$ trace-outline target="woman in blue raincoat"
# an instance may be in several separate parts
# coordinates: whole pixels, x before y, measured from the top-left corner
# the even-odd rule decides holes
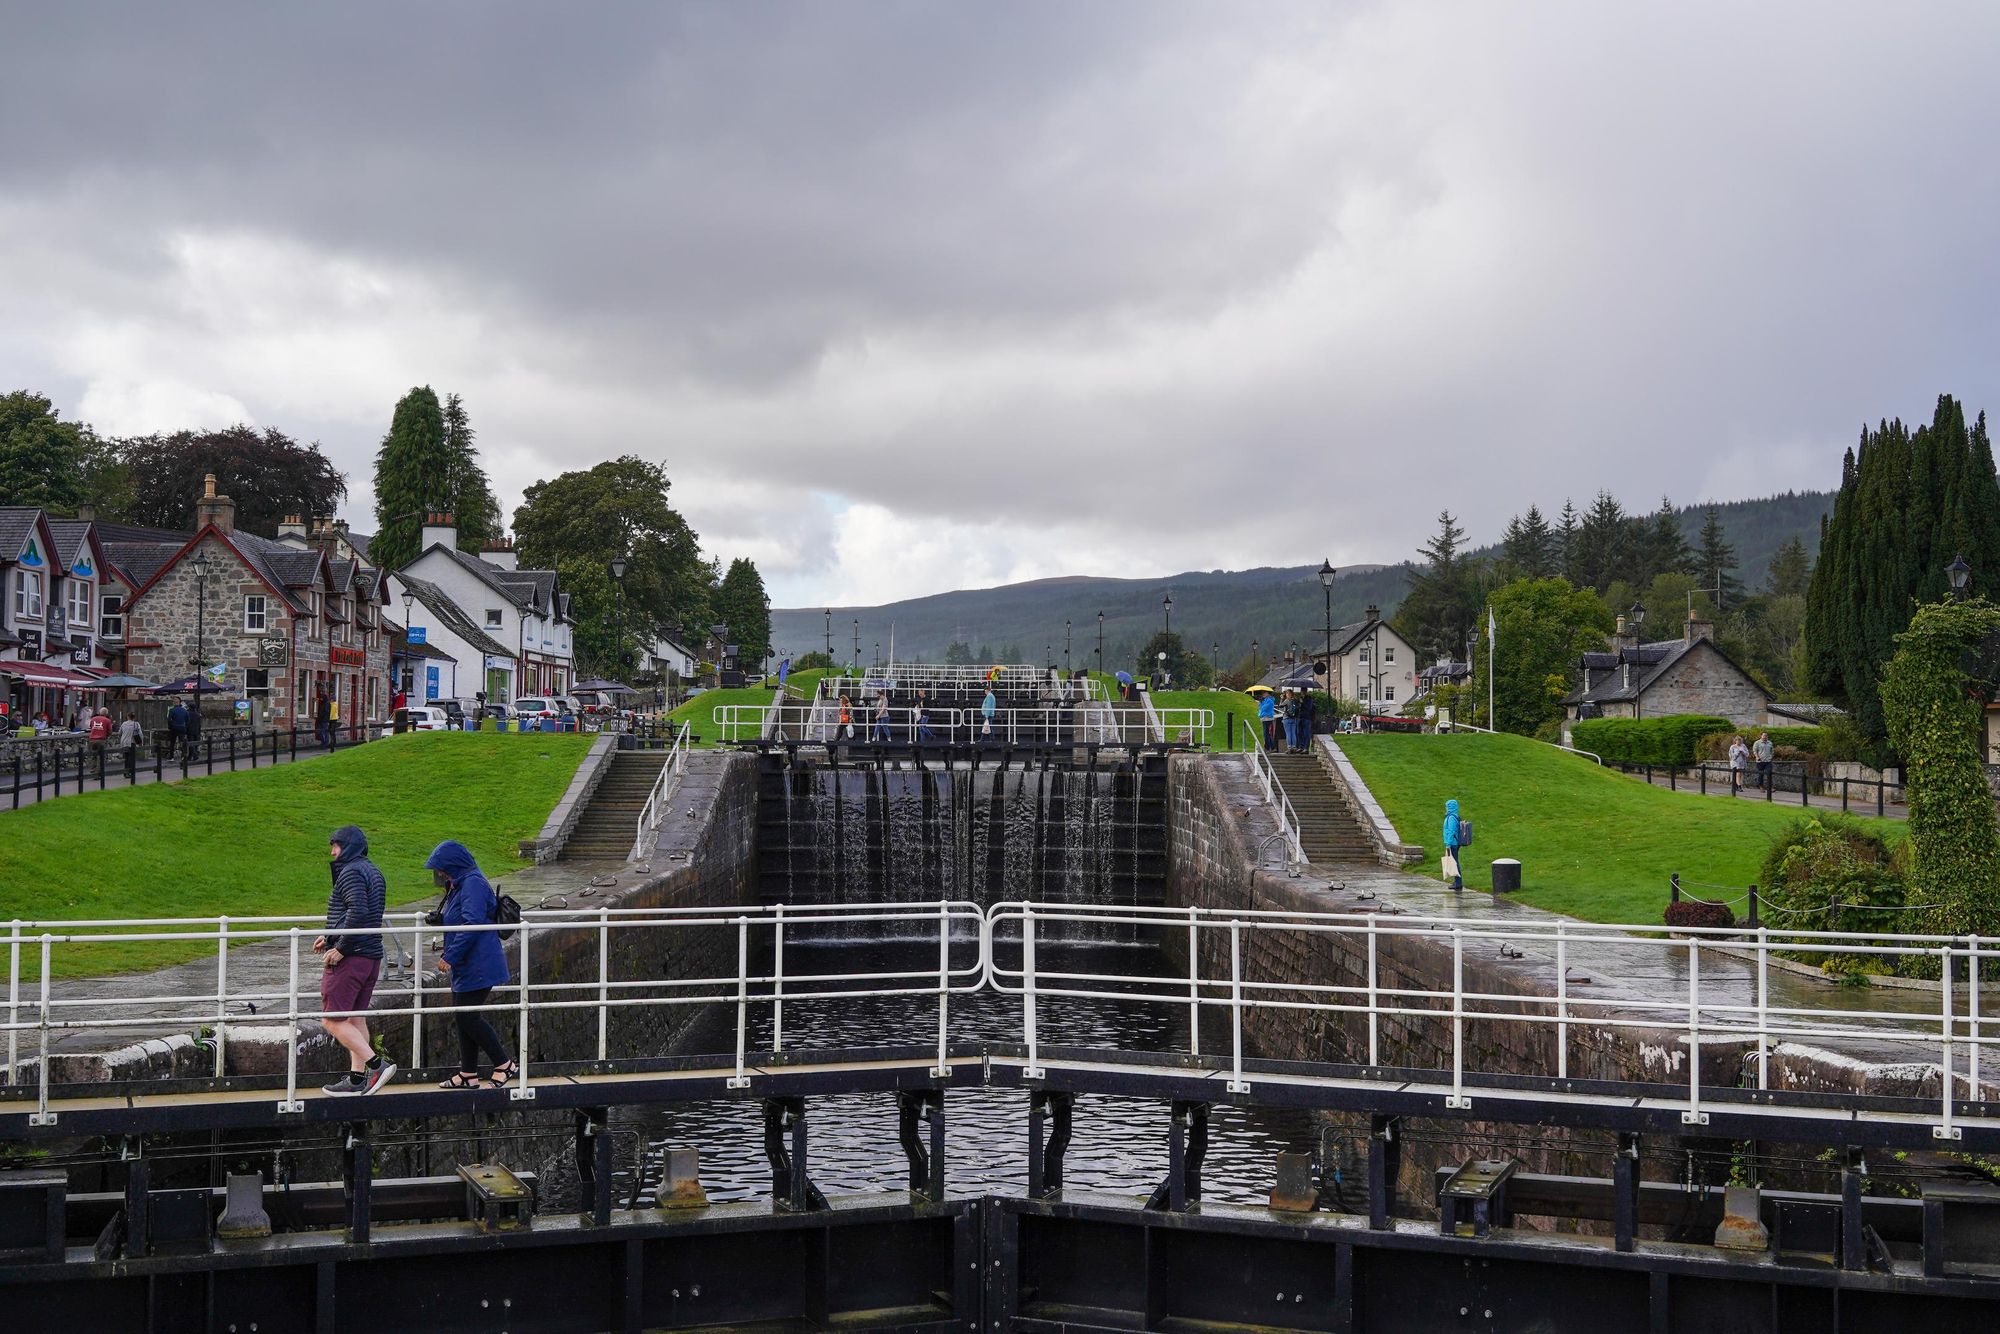
[[[1455,798],[1446,801],[1442,833],[1442,840],[1446,854],[1451,858],[1453,870],[1451,887],[1455,890],[1463,889],[1462,866],[1458,861],[1460,842],[1460,828],[1459,805]]]
[[[461,1051],[460,1071],[439,1085],[445,1088],[507,1087],[518,1067],[483,1011],[465,1008],[488,1005],[493,990],[511,979],[498,931],[455,931],[450,928],[491,925],[497,917],[497,896],[466,848],[458,841],[448,840],[438,845],[426,862],[437,883],[448,890],[442,910],[445,935],[439,966],[449,974]],[[482,1052],[494,1062],[490,1080],[482,1080],[478,1072]]]

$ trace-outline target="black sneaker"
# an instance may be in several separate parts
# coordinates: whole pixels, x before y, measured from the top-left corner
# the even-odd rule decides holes
[[[368,1091],[368,1083],[363,1074],[358,1072],[350,1072],[339,1080],[323,1087],[323,1093],[330,1096],[356,1096]]]
[[[358,1091],[365,1094],[371,1094],[377,1091],[391,1079],[399,1068],[395,1063],[378,1058],[376,1062],[371,1062],[362,1075],[362,1086]]]

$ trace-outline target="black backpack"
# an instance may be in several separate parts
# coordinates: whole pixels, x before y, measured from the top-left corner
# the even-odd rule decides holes
[[[1471,846],[1473,842],[1473,824],[1469,819],[1461,818],[1459,822],[1459,842],[1458,846],[1462,849]]]
[[[497,894],[493,923],[511,928],[518,927],[522,917],[521,907],[512,896],[505,894]],[[518,933],[513,929],[507,929],[497,933],[503,943],[511,940]]]

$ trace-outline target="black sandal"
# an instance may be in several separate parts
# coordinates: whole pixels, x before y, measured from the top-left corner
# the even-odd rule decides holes
[[[488,1082],[489,1086],[495,1088],[507,1088],[512,1078],[518,1073],[518,1064],[512,1060],[494,1068]]]
[[[469,1075],[462,1072],[452,1075],[449,1079],[439,1082],[438,1087],[442,1089],[453,1090],[465,1090],[478,1089],[485,1086],[482,1080],[475,1074]]]

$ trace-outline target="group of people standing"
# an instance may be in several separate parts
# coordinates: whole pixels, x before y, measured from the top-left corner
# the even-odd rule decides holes
[[[1310,751],[1317,720],[1317,707],[1312,694],[1304,690],[1287,688],[1282,699],[1272,693],[1261,693],[1258,703],[1258,712],[1266,750],[1279,750],[1279,733],[1282,728],[1283,750],[1289,754]]]
[[[384,960],[385,877],[369,858],[364,831],[350,824],[332,833],[329,846],[332,883],[324,932],[312,943],[322,962],[320,989],[323,1028],[348,1053],[350,1072],[323,1089],[332,1097],[374,1094],[394,1077],[398,1065],[373,1049],[366,1018]],[[498,931],[464,929],[491,925],[498,920],[499,899],[467,848],[453,839],[438,844],[424,864],[445,896],[436,920],[446,929],[437,968],[448,974],[461,1055],[459,1070],[439,1085],[449,1089],[505,1088],[518,1073],[518,1065],[481,1009],[511,976]],[[481,1075],[481,1054],[491,1061],[490,1073]]]
[[[1775,747],[1767,732],[1761,733],[1754,744],[1747,747],[1741,734],[1732,736],[1728,754],[1733,787],[1742,786],[1750,765],[1754,759],[1756,774],[1756,786],[1768,791],[1772,781]]]

